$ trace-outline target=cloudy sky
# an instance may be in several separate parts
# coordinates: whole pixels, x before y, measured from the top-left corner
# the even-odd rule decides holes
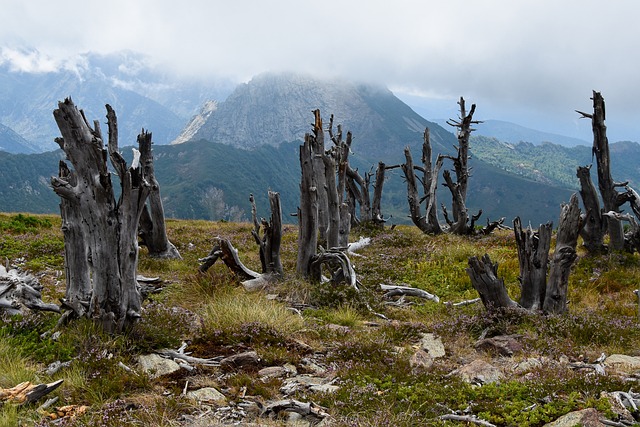
[[[500,119],[584,139],[590,139],[590,122],[579,119],[574,110],[591,111],[591,90],[601,91],[606,100],[608,133],[611,140],[640,140],[640,2],[633,0],[445,0],[441,1],[411,0],[330,0],[320,1],[290,0],[81,0],[0,0],[0,43],[5,61],[20,61],[23,67],[50,69],[79,53],[90,51],[105,53],[128,49],[147,54],[159,64],[175,68],[179,72],[212,78],[231,78],[241,83],[264,71],[297,71],[385,84],[428,119],[455,117],[457,99],[462,95],[470,103],[477,103],[477,119]],[[36,48],[41,56],[37,59],[20,58],[15,49]]]

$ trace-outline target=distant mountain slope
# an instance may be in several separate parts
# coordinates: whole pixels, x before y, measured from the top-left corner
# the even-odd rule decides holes
[[[578,166],[585,166],[596,163],[592,156],[591,147],[584,146],[566,147],[549,143],[535,145],[530,143],[508,144],[495,139],[481,136],[472,137],[471,151],[476,158],[488,163],[503,170],[538,182],[561,186],[573,189],[579,189],[579,183],[576,177],[576,170]],[[636,189],[640,188],[640,144],[635,142],[621,141],[609,145],[613,179],[619,182],[627,181]],[[594,182],[598,182],[595,168],[591,175]]]
[[[156,171],[168,216],[183,218],[226,219],[249,218],[248,195],[254,193],[261,216],[267,214],[266,192],[270,189],[281,193],[285,221],[296,221],[286,214],[295,211],[299,197],[299,167],[298,150],[305,132],[310,131],[314,108],[321,108],[326,129],[331,113],[335,114],[335,125],[342,124],[344,132],[353,131],[352,163],[362,174],[382,161],[389,165],[404,162],[403,150],[407,145],[411,148],[415,161],[419,164],[424,128],[430,127],[434,158],[439,153],[451,153],[457,142],[452,133],[420,117],[385,88],[314,79],[304,76],[267,74],[260,76],[240,87],[214,110],[194,134],[198,139],[175,145],[155,145]],[[467,205],[471,212],[484,211],[481,221],[505,216],[509,223],[516,215],[533,224],[557,219],[560,203],[569,199],[566,183],[553,179],[535,182],[534,177],[505,172],[500,161],[486,162],[477,154],[470,162],[472,169]],[[50,176],[56,174],[61,151],[29,156],[17,156],[4,153],[0,158],[0,202],[0,211],[29,210],[33,212],[57,212],[58,201],[48,186]],[[408,223],[407,195],[402,173],[395,169],[388,172],[383,194],[383,213],[393,216],[391,223]],[[449,206],[451,197],[441,185],[439,202]],[[121,147],[130,142],[122,137]],[[121,121],[127,115],[117,111]],[[443,167],[452,168],[448,159]],[[122,149],[129,157],[131,149]],[[89,121],[96,117],[87,113]],[[473,140],[470,149],[475,153]]]
[[[521,142],[528,142],[537,145],[547,142],[568,147],[572,147],[582,145],[591,145],[592,142],[570,137],[528,128],[514,123],[498,120],[484,120],[481,124],[477,125],[474,135],[495,138],[500,141],[512,144],[517,144]],[[447,125],[445,119],[434,120],[446,129],[453,129]]]
[[[38,152],[31,145],[31,144],[10,128],[1,124],[0,125],[0,151],[3,151],[11,153],[33,153]]]
[[[160,183],[167,217],[213,219],[250,219],[249,194],[254,194],[260,215],[268,215],[267,190],[280,191],[285,222],[296,222],[289,214],[296,211],[299,198],[299,143],[284,143],[277,147],[263,146],[248,150],[202,140],[176,145],[155,146],[154,150],[156,175]],[[505,172],[478,160],[472,160],[473,176],[470,182],[468,206],[473,213],[483,208],[482,223],[488,218],[495,219],[505,216],[509,223],[517,214],[527,221],[538,223],[556,219],[561,202],[568,200],[569,191],[552,186],[527,180]],[[7,212],[25,211],[30,212],[58,212],[59,200],[49,186],[50,177],[57,173],[58,163],[65,155],[60,150],[33,155],[16,155],[0,152],[0,211]],[[391,223],[408,223],[406,187],[401,173],[394,169],[388,173],[383,195],[383,211],[386,216],[392,215]],[[439,203],[450,204],[450,195],[441,190]],[[363,170],[368,169],[361,160],[355,159],[355,166]],[[124,156],[130,159],[132,149],[123,147]]]
[[[353,147],[354,155],[372,163],[385,158],[391,161],[401,161],[403,146],[411,144],[421,144],[423,131],[427,125],[432,127],[432,141],[435,151],[451,150],[451,134],[422,118],[385,88],[333,80],[325,80],[294,74],[269,74],[258,75],[248,83],[239,86],[210,116],[195,134],[193,139],[202,139],[246,149],[250,149],[263,145],[276,146],[284,142],[302,141],[313,119],[312,110],[320,109],[326,128],[331,114],[335,116],[334,131],[337,124],[343,124],[343,132],[352,131],[355,139]]]

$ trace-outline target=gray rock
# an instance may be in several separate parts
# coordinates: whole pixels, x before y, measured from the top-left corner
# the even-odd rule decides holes
[[[618,354],[613,354],[606,358],[603,363],[605,367],[613,370],[630,373],[640,371],[640,357],[635,357],[626,355]]]
[[[316,392],[327,393],[332,394],[330,393],[335,393],[341,387],[331,384],[322,384],[320,385],[313,385],[309,387],[309,390]]]
[[[286,376],[288,372],[286,368],[282,366],[270,366],[272,367],[267,367],[260,370],[258,372],[259,377],[263,379],[278,378]]]
[[[196,401],[199,403],[212,403],[218,405],[222,405],[226,404],[227,400],[225,396],[213,387],[206,387],[197,390],[189,391],[186,395],[187,397]]]
[[[172,360],[164,358],[156,354],[150,354],[148,355],[142,355],[138,357],[138,366],[151,378],[156,378],[162,376],[171,374],[180,370],[180,366]]]
[[[417,371],[429,369],[433,364],[434,360],[433,359],[428,352],[422,349],[418,349],[411,357],[409,361],[412,370]]]
[[[523,374],[537,368],[539,368],[542,366],[542,362],[536,358],[529,358],[525,360],[518,363],[514,366],[513,371],[516,374]]]
[[[220,366],[226,368],[239,368],[252,366],[256,366],[260,363],[260,359],[255,351],[249,351],[237,354],[225,358],[220,361]]]
[[[521,352],[523,348],[522,344],[516,340],[522,336],[518,335],[502,335],[478,340],[473,346],[478,350],[485,351],[502,356],[511,356],[515,353]]]
[[[483,384],[488,383],[497,382],[504,378],[504,375],[500,369],[480,359],[478,359],[454,371],[457,375],[461,376],[463,380],[472,383],[478,383]]]
[[[420,348],[427,352],[432,359],[440,358],[446,356],[445,348],[440,338],[430,333],[423,333],[420,343]]]
[[[575,411],[567,414],[550,423],[545,424],[544,427],[573,427],[577,426],[588,427],[603,427],[606,425],[600,421],[600,416],[597,410],[592,408],[588,408],[579,411]]]

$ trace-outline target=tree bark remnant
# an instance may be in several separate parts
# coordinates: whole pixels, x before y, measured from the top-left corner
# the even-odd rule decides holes
[[[603,215],[597,192],[590,175],[591,165],[587,166],[581,166],[577,168],[577,174],[580,184],[580,194],[586,211],[582,216],[582,220],[584,225],[580,233],[583,239],[583,245],[590,254],[597,254],[606,252],[606,247],[603,240],[607,230],[607,223],[606,219]]]
[[[87,315],[101,323],[107,332],[121,331],[140,317],[141,297],[137,288],[138,238],[138,226],[141,214],[150,190],[149,185],[139,164],[139,152],[135,149],[133,163],[129,168],[118,150],[117,118],[113,109],[107,104],[108,138],[108,149],[105,148],[99,122],[95,120],[93,129],[82,114],[69,98],[58,104],[58,109],[54,110],[54,116],[62,135],[56,142],[66,154],[74,169],[72,173],[61,168],[60,176],[52,178],[51,182],[54,190],[64,200],[61,215],[75,210],[74,215],[62,218],[63,226],[70,230],[79,227],[85,240],[79,249],[81,257],[87,256],[86,262],[91,274],[91,301],[83,301],[88,308]],[[106,166],[109,157],[120,182],[121,191],[119,199],[115,198],[110,172]],[[86,278],[86,272],[78,271],[67,276],[67,287],[74,287],[68,281],[75,277]],[[70,300],[78,301],[86,295],[72,295]],[[75,315],[85,315],[84,309]],[[81,225],[74,224],[81,219]],[[82,293],[86,289],[81,285]]]
[[[169,259],[181,259],[181,256],[175,245],[169,241],[166,230],[164,210],[160,193],[160,186],[155,176],[155,172],[153,163],[152,140],[152,134],[143,130],[138,137],[138,144],[140,152],[140,161],[144,171],[144,175],[150,185],[150,190],[148,202],[143,209],[139,226],[139,235],[141,240],[141,244],[147,247],[150,256],[154,258]]]
[[[466,202],[468,184],[468,180],[470,175],[470,169],[468,165],[469,151],[469,143],[470,135],[473,130],[472,125],[482,123],[481,121],[473,120],[473,116],[476,106],[474,103],[467,114],[464,97],[461,97],[458,103],[460,110],[460,115],[458,120],[448,120],[447,123],[452,126],[458,128],[457,133],[458,144],[456,157],[448,156],[442,156],[452,160],[454,165],[454,170],[456,177],[456,182],[453,182],[449,171],[444,171],[445,186],[448,187],[452,195],[452,213],[453,217],[451,221],[445,216],[451,233],[462,235],[471,234],[473,231],[473,222],[479,218],[480,213],[472,218],[471,224],[468,224],[469,218]]]
[[[296,265],[297,274],[306,278],[309,276],[309,264],[312,257],[317,253],[318,237],[318,195],[317,184],[315,179],[312,143],[313,137],[309,134],[305,134],[304,144],[300,146],[299,154],[301,170],[300,199],[300,203],[297,214],[299,226],[298,243],[298,253]]]
[[[469,266],[466,270],[471,279],[472,285],[479,295],[483,303],[487,310],[492,310],[504,308],[515,308],[519,305],[509,297],[503,281],[497,276],[498,263],[492,263],[488,254],[486,254],[480,259],[474,256],[469,258],[468,262]]]
[[[567,309],[568,282],[571,266],[577,257],[576,250],[577,242],[581,226],[581,218],[577,195],[573,194],[569,203],[562,206],[557,235],[555,252],[551,261],[547,288],[543,308],[545,312],[558,313],[564,313]]]
[[[520,305],[526,309],[535,310],[541,310],[544,302],[547,283],[547,276],[548,256],[550,247],[552,231],[552,223],[548,223],[540,226],[536,233],[530,227],[523,231],[521,221],[519,217],[514,219],[514,231],[518,254],[520,273],[519,279],[521,284],[521,290]]]
[[[605,121],[606,117],[605,112],[605,103],[601,93],[594,91],[592,99],[593,103],[593,113],[589,114],[576,110],[582,117],[591,119],[594,139],[593,141],[592,154],[597,160],[598,185],[601,196],[603,200],[604,212],[609,212],[620,213],[619,206],[625,202],[620,200],[619,193],[615,188],[620,185],[615,183],[611,175],[610,164],[610,156]],[[624,237],[622,224],[620,220],[610,217],[607,221],[610,240],[610,249],[618,251],[624,249]]]
[[[530,230],[523,233],[519,218],[514,219],[514,230],[517,242],[520,267],[520,278],[522,289],[521,306],[509,297],[502,280],[497,275],[497,263],[492,263],[488,254],[485,254],[481,260],[476,257],[469,257],[469,266],[466,270],[485,307],[489,310],[504,308],[521,307],[531,310],[541,309],[546,312],[559,313],[566,311],[567,303],[568,280],[572,263],[577,258],[576,251],[577,241],[581,226],[581,218],[577,194],[573,194],[569,203],[562,206],[556,240],[556,248],[550,264],[550,270],[545,289],[543,286],[549,245],[551,238],[551,224],[541,225],[537,235]]]
[[[258,223],[254,197],[250,194],[250,201],[252,205],[252,214],[254,226],[252,234],[259,247],[262,270],[263,273],[279,276],[283,276],[283,269],[280,256],[280,248],[282,236],[282,216],[279,192],[268,191],[271,213],[270,222],[263,218]],[[260,237],[260,225],[262,225],[263,231],[262,237]]]
[[[435,167],[432,168],[430,134],[429,128],[426,128],[423,136],[422,159],[423,166],[414,165],[411,153],[409,147],[405,147],[404,151],[405,157],[405,163],[400,166],[404,174],[407,186],[407,198],[412,221],[422,232],[430,234],[439,234],[443,231],[439,223],[437,216],[437,204],[436,200],[437,180],[438,175],[443,162],[443,156],[438,156]],[[418,190],[418,181],[421,181],[424,195],[421,197]],[[421,212],[421,203],[426,202],[426,212],[424,217]],[[416,171],[422,172],[422,178],[418,179]]]

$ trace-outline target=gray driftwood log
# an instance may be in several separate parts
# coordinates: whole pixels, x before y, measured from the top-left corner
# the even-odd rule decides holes
[[[14,269],[7,270],[3,265],[0,265],[0,310],[11,315],[22,313],[26,309],[44,311],[60,312],[60,307],[55,304],[42,302],[41,292],[42,287],[36,277],[29,273]]]

